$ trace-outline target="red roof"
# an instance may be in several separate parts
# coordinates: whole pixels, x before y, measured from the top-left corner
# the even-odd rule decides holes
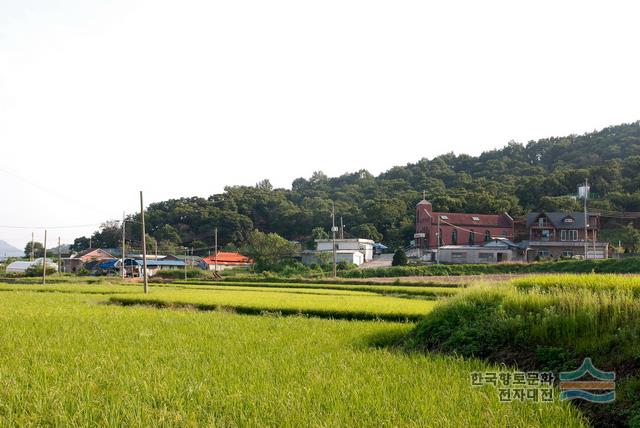
[[[442,223],[449,223],[460,226],[460,225],[475,226],[473,225],[488,227],[511,228],[513,225],[513,220],[506,214],[500,214],[496,215],[492,214],[476,214],[458,213],[432,212],[432,224],[437,224],[439,215]],[[474,220],[475,216],[478,220]]]
[[[237,265],[250,264],[254,262],[251,259],[239,253],[235,252],[218,252],[217,257],[217,264],[226,265]],[[212,255],[204,258],[203,259],[204,262],[212,265],[216,263],[216,255]]]

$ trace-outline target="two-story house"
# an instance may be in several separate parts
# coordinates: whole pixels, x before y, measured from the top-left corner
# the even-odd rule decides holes
[[[425,250],[432,249],[447,245],[463,245],[476,246],[490,241],[495,238],[503,238],[512,239],[514,235],[513,225],[514,221],[507,213],[495,214],[456,213],[446,212],[433,212],[431,202],[423,200],[416,205],[416,231],[415,235],[417,247]]]
[[[568,258],[576,256],[585,256],[585,243],[586,245],[586,259],[602,259],[608,257],[608,243],[596,241],[600,227],[600,214],[587,213],[587,223],[585,229],[585,216],[583,212],[534,212],[527,215],[526,228],[528,232],[528,240],[525,244],[529,247],[527,260],[532,260],[554,258]]]

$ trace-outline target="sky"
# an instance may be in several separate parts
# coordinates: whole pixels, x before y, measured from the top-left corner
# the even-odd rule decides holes
[[[395,166],[449,152],[476,154],[517,141],[582,133],[640,119],[640,57],[638,53],[640,3],[631,1],[457,1],[453,2],[352,0],[292,1],[34,0],[0,0],[0,238],[22,248],[34,232],[41,242],[44,227],[49,228],[49,239],[72,242],[75,237],[90,233],[102,222],[139,209],[139,191],[143,189],[146,203],[184,196],[206,196],[222,191],[225,185],[252,185],[267,177],[276,187],[289,187],[293,179],[321,170],[331,176],[364,169],[376,174]]]

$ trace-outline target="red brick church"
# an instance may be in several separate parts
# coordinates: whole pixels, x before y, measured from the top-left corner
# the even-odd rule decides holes
[[[514,233],[514,220],[506,213],[496,215],[437,212],[433,212],[431,203],[423,199],[416,205],[416,244],[419,248],[428,249],[446,245],[478,245],[493,238],[504,238],[513,239]],[[438,245],[438,224],[440,229],[440,245]]]

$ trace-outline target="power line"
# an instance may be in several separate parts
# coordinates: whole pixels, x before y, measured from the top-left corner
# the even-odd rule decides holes
[[[38,230],[53,229],[68,229],[88,227],[100,225],[104,223],[94,223],[90,224],[79,225],[59,226],[20,226],[0,225],[0,228],[9,229],[34,229]]]

